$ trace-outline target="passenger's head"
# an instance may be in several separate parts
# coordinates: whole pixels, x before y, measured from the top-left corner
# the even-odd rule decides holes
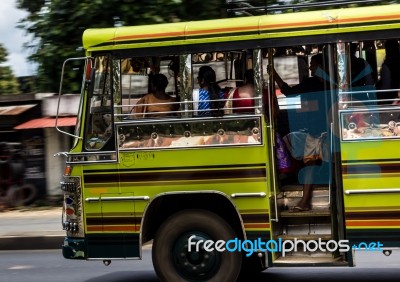
[[[323,64],[323,57],[321,53],[318,54],[314,55],[313,55],[310,62],[310,67],[311,75],[314,76],[318,68],[322,68]]]
[[[249,84],[254,85],[254,73],[253,69],[249,69],[245,71],[244,76],[244,82],[245,84]]]
[[[164,74],[158,73],[156,74],[154,74],[151,78],[151,82],[153,90],[158,91],[164,91],[166,88],[168,84],[168,80],[166,76]]]
[[[400,55],[400,47],[397,39],[388,39],[390,40],[386,40],[385,45],[386,58],[398,58]]]
[[[351,55],[355,55],[358,49],[358,44],[354,42],[351,42],[350,45],[350,51]]]
[[[198,82],[201,88],[202,87],[206,87],[208,88],[211,84],[216,83],[216,74],[214,70],[209,66],[201,66],[198,73]]]

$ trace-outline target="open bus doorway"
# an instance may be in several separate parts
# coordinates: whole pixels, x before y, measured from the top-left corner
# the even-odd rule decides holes
[[[272,230],[272,237],[276,240],[302,240],[306,242],[321,240],[325,242],[338,239],[343,237],[343,230],[339,230],[338,221],[342,222],[342,212],[337,210],[342,200],[336,193],[336,175],[338,171],[338,163],[335,158],[332,122],[335,118],[332,109],[337,97],[335,56],[333,45],[296,46],[280,47],[273,50],[273,72],[269,71],[266,77],[271,85],[270,89],[278,98],[279,108],[274,126],[276,132],[275,139],[277,165],[276,169],[278,192],[276,196],[277,214]],[[305,251],[283,255],[278,253],[274,254],[275,263],[281,264],[294,263],[307,264],[315,262],[330,263],[337,261],[343,261],[343,255],[338,252],[324,252],[318,251],[318,259],[314,258],[316,254]],[[317,60],[318,66],[314,67]]]

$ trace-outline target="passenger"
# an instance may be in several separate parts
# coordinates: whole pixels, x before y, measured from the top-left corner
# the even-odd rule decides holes
[[[397,91],[397,95],[396,100],[391,103],[394,105],[400,105],[400,91]]]
[[[160,73],[152,75],[150,82],[151,93],[147,94],[139,100],[136,104],[132,109],[132,113],[133,117],[138,118],[153,117],[174,116],[179,107],[176,98],[172,97],[165,92],[165,90],[168,84],[168,80],[166,76]]]
[[[398,89],[400,88],[400,48],[397,39],[390,39],[385,41],[385,49],[386,55],[383,63],[381,69],[381,80],[377,88],[381,90]],[[392,91],[388,92],[378,92],[378,99],[394,99],[398,98],[398,91]],[[390,102],[382,102],[385,103],[392,103]]]
[[[376,83],[378,80],[378,70],[377,63],[376,50],[375,41],[373,40],[369,40],[367,41],[363,41],[363,49],[365,53],[365,58],[372,70],[371,77],[372,75],[372,80]]]
[[[250,112],[254,112],[254,99],[255,95],[254,80],[254,71],[251,69],[245,71],[243,85],[239,87],[230,90],[227,96],[227,100],[225,104],[225,111],[224,109],[225,114],[237,113]]]
[[[366,60],[359,56],[359,57],[356,56],[357,48],[357,43],[350,43],[350,52],[351,74],[351,85],[353,88],[357,87],[361,87],[370,85],[371,86],[375,84],[372,75],[373,70]]]
[[[320,76],[315,75],[318,69],[322,70],[322,54],[317,54],[311,57],[310,66],[309,68],[311,72],[311,77],[304,78],[299,84],[291,87],[286,84],[282,79],[277,72],[273,68],[275,82],[276,82],[280,89],[283,94],[288,95],[307,93],[320,91],[324,91],[324,79]]]
[[[368,62],[361,57],[356,56],[358,44],[353,42],[350,45],[350,56],[351,78],[351,83],[352,91],[357,91],[352,95],[356,101],[366,101],[364,100],[375,101],[376,97],[375,91],[370,91],[375,89],[375,83],[372,75],[373,71],[371,67]],[[359,113],[353,113],[352,118],[356,121],[357,127],[361,127],[365,125],[364,119],[364,115]]]
[[[224,112],[223,113],[224,101],[224,93],[216,82],[216,74],[214,70],[209,66],[203,66],[199,68],[198,77],[198,81],[200,88],[197,94],[194,90],[193,96],[194,101],[198,100],[197,105],[197,116],[222,116]],[[194,96],[198,95],[198,97]]]
[[[313,120],[309,122],[308,133],[300,132],[293,132],[284,137],[285,142],[292,156],[296,159],[302,159],[305,167],[300,171],[303,177],[303,195],[301,201],[290,211],[297,212],[306,211],[311,208],[312,186],[314,182],[314,176],[318,174],[317,169],[321,164],[321,159],[326,159],[326,155],[321,151],[322,147],[319,147],[325,136],[323,133],[326,129],[327,124],[326,117],[326,112],[321,109],[322,103],[319,103],[317,113],[318,117],[313,116]],[[323,59],[322,54],[318,54],[311,57],[310,65],[311,77],[304,78],[299,84],[291,87],[285,82],[274,69],[268,71],[273,71],[274,79],[283,94],[288,95],[298,94],[302,95],[313,93],[320,95],[325,90],[324,81],[322,74]],[[321,136],[316,138],[312,136]]]

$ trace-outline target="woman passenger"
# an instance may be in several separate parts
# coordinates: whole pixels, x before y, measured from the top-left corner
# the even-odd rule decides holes
[[[223,116],[224,98],[224,93],[216,82],[216,74],[214,70],[209,66],[203,66],[199,68],[198,78],[198,82],[200,86],[199,92],[198,103],[198,109],[197,116]]]
[[[227,100],[225,106],[225,114],[236,113],[250,112],[254,112],[254,99],[255,95],[254,80],[254,73],[253,69],[245,70],[243,85],[239,87],[233,89],[228,93]]]

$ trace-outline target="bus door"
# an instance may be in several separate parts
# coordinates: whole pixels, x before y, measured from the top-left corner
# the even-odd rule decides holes
[[[277,197],[277,206],[278,214],[277,221],[272,222],[272,238],[281,242],[301,240],[311,246],[320,242],[326,243],[339,238],[337,208],[336,201],[340,201],[335,195],[335,173],[337,169],[333,160],[333,144],[331,106],[335,99],[335,72],[333,50],[332,46],[297,46],[279,47],[274,50],[273,63],[274,72],[269,71],[269,81],[273,86],[271,92],[277,95],[279,108],[275,126],[276,130],[275,140],[276,168],[279,190]],[[274,265],[303,264],[307,265],[324,264],[344,264],[344,255],[335,249],[304,248],[300,246],[297,251],[279,252],[275,255]],[[319,57],[312,60],[322,60],[320,65],[314,73],[309,70],[313,56]],[[273,75],[278,74],[287,85],[279,87],[278,81]],[[307,184],[311,188],[308,199],[306,188]],[[321,83],[317,86],[313,85],[308,86],[304,83]]]
[[[85,213],[88,256],[94,258],[103,257],[116,258],[139,257],[139,235],[135,234],[137,222],[134,216],[135,206],[135,200],[133,192],[126,189],[121,180],[127,178],[121,178],[120,166],[116,149],[116,141],[115,124],[119,107],[113,107],[119,103],[117,92],[120,92],[120,80],[117,74],[121,73],[121,61],[108,55],[94,56],[94,72],[92,76],[92,85],[89,92],[86,105],[82,154],[85,161],[82,167],[83,191],[83,201]]]

